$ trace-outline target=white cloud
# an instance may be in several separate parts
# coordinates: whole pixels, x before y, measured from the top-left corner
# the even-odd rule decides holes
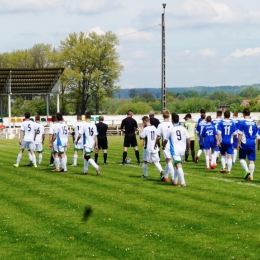
[[[131,60],[120,60],[120,63],[123,65],[124,69],[131,67],[133,65],[133,61]]]
[[[97,26],[92,28],[88,31],[90,32],[94,32],[98,34],[98,35],[102,35],[105,34],[105,30],[104,32],[99,26]]]
[[[0,0],[0,13],[15,13],[32,12],[36,12],[43,11],[52,10],[59,7],[63,5],[63,1],[61,0],[18,0],[20,1],[14,0]]]
[[[244,57],[242,56],[258,55],[260,54],[260,47],[256,48],[248,48],[244,50],[237,49],[236,51],[230,54],[230,56],[237,58]]]
[[[202,50],[201,49],[198,53],[202,56],[207,57],[213,57],[217,56],[217,51],[213,49],[207,48]]]
[[[129,28],[122,28],[117,31],[117,33],[116,33],[120,40],[128,40],[133,41],[144,40],[153,41],[155,38],[153,34],[154,33],[148,32],[142,32],[144,31],[139,32],[135,29],[131,27],[127,27]]]
[[[249,11],[248,13],[248,17],[250,21],[254,24],[260,24],[260,11]]]
[[[85,14],[91,14],[104,13],[104,12],[116,10],[116,9],[121,8],[121,4],[116,0],[82,0],[78,6],[78,12]]]
[[[148,53],[146,51],[140,50],[138,51],[137,51],[133,53],[133,57],[139,59],[143,59],[148,57]]]

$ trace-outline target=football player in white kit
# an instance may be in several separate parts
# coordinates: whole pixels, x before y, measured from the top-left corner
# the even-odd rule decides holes
[[[182,156],[185,155],[185,151],[189,152],[190,148],[190,137],[188,133],[186,128],[179,124],[179,117],[176,113],[172,113],[172,120],[173,126],[169,132],[167,134],[163,144],[163,150],[165,149],[168,142],[170,143],[170,149],[174,164],[175,167],[174,172],[174,176],[172,176],[172,184],[174,185],[178,185],[178,180],[180,177],[180,182],[181,182],[180,186],[186,186],[183,169],[182,168]]]
[[[77,166],[78,152],[78,151],[82,151],[83,152],[84,145],[83,141],[83,137],[80,138],[77,144],[76,143],[77,137],[78,139],[79,132],[80,130],[83,126],[82,116],[81,115],[77,115],[77,121],[73,126],[74,131],[73,140],[74,147],[73,164],[70,166]]]
[[[69,133],[67,124],[63,121],[63,118],[61,113],[56,113],[56,117],[58,121],[57,125],[54,130],[54,133],[52,141],[53,145],[54,154],[55,170],[53,171],[60,172],[67,172],[67,161],[66,150],[68,146],[68,137]],[[62,168],[62,170],[60,170],[60,169],[60,163]],[[60,162],[60,157],[61,159],[61,163]]]
[[[30,114],[31,113],[27,112],[25,114],[25,119],[26,119],[21,125],[21,137],[19,142],[20,146],[20,151],[17,157],[16,164],[14,164],[14,167],[19,167],[20,161],[21,160],[24,149],[26,149],[30,150],[31,158],[33,164],[36,169],[37,167],[35,153],[34,154],[35,147],[34,138],[35,136],[36,126],[34,122],[30,120]]]
[[[159,161],[160,161],[158,151],[158,146],[156,143],[156,131],[157,131],[156,127],[150,124],[150,120],[148,116],[144,116],[142,119],[143,121],[143,125],[144,127],[142,133],[140,134],[140,138],[145,140],[143,152],[143,163],[142,167],[143,169],[143,173],[142,178],[146,178],[148,177],[147,162],[154,163],[154,164],[162,176],[163,174],[163,170],[161,165]]]
[[[92,122],[90,121],[91,117],[90,111],[85,113],[86,122],[83,122],[83,127],[79,130],[79,134],[76,140],[76,145],[78,145],[80,138],[84,137],[84,164],[83,175],[86,175],[88,170],[88,164],[92,165],[96,170],[97,175],[100,175],[101,169],[95,162],[91,157],[91,153],[92,153],[95,147],[96,151],[98,149],[97,130],[96,125]]]
[[[173,125],[170,119],[170,112],[169,110],[165,110],[164,109],[163,114],[164,121],[158,125],[157,132],[157,138],[156,142],[160,142],[161,137],[163,142],[166,137],[167,133],[173,126]],[[167,144],[164,150],[163,149],[163,153],[166,163],[165,168],[164,175],[161,176],[161,180],[167,182],[168,182],[168,178],[169,172],[172,176],[174,173],[174,169],[172,163],[172,157],[170,151],[170,145],[168,142]]]
[[[45,131],[44,127],[40,122],[40,117],[38,114],[35,118],[36,129],[37,129],[35,133],[35,150],[38,154],[38,166],[40,166],[42,161],[43,146],[45,137]]]

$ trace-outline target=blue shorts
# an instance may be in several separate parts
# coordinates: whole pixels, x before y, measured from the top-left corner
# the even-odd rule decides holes
[[[256,157],[256,148],[254,147],[247,147],[246,149],[244,148],[240,148],[239,153],[239,159],[246,159],[247,156],[248,158],[248,160],[251,161],[255,161]]]
[[[204,143],[204,149],[206,150],[210,150],[208,149],[213,148],[213,150],[216,146],[216,142],[214,141],[212,141],[208,140],[210,141],[205,140]]]
[[[221,143],[220,151],[221,155],[225,155],[225,153],[230,154],[232,154],[230,155],[234,154],[233,144],[225,144]]]

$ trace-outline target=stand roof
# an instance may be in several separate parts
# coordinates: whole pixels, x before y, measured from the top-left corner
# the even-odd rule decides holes
[[[6,95],[11,92],[13,95],[26,94],[49,94],[53,89],[58,81],[64,70],[64,68],[52,68],[30,69],[14,69],[0,69],[0,95]]]

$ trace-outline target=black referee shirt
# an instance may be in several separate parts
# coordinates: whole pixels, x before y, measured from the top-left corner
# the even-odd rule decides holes
[[[97,129],[98,133],[98,136],[106,136],[107,131],[108,129],[108,125],[102,122],[100,122],[96,124]]]
[[[131,134],[135,133],[135,129],[138,128],[136,120],[131,117],[126,117],[126,118],[122,120],[121,126],[121,130],[125,129],[125,134]]]

